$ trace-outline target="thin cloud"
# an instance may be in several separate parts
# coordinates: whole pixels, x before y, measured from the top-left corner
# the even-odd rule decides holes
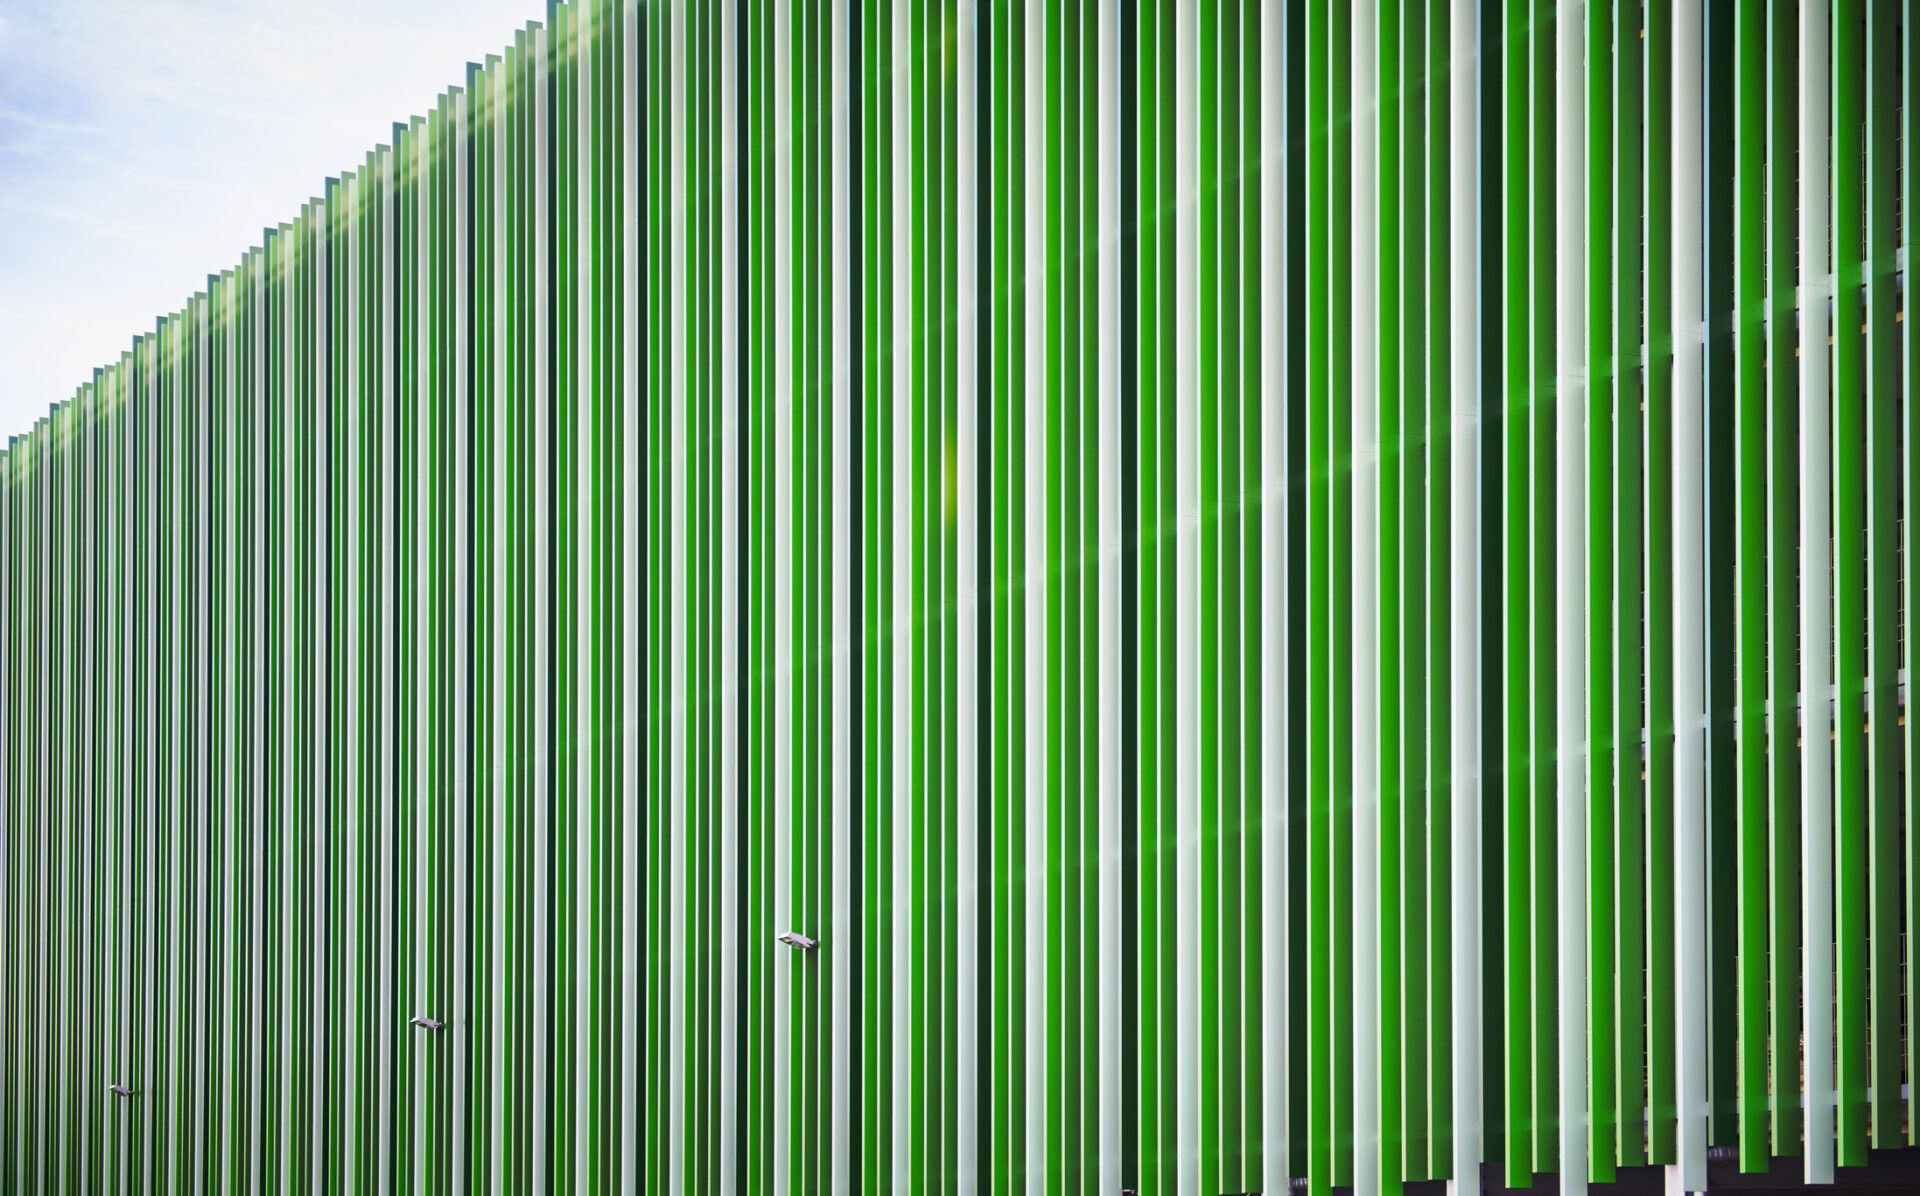
[[[0,104],[0,124],[20,126],[40,132],[89,136],[100,136],[102,131],[97,124],[60,118]]]
[[[404,14],[377,0],[309,0],[265,6],[231,0],[0,0],[0,267],[0,437],[26,426],[144,331],[260,241],[261,229],[291,219],[330,177],[358,164],[370,148],[389,139],[393,124],[430,110],[437,94],[461,78],[465,63],[502,49],[526,20],[544,15],[544,0],[406,0]]]

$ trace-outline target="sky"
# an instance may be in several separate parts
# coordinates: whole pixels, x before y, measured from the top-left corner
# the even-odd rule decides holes
[[[465,66],[509,45],[515,29],[546,11],[540,0],[0,0],[0,438],[23,431],[130,344],[260,241],[263,229],[289,219],[332,176],[357,165],[371,148],[390,139],[393,124],[427,111],[440,91],[463,78]]]

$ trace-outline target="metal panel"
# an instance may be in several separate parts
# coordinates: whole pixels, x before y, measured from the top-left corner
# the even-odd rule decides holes
[[[1835,1163],[1834,1048],[1836,977],[1834,951],[1834,783],[1831,735],[1834,670],[1833,544],[1820,530],[1833,526],[1831,382],[1829,345],[1831,273],[1829,169],[1835,154],[1827,139],[1832,110],[1829,5],[1822,0],[1806,0],[1800,11],[1799,157],[1800,161],[1800,461],[1800,638],[1803,663],[1801,904],[1803,939],[1801,989],[1805,1023],[1803,1036],[1804,1176],[1808,1183],[1832,1183]]]
[[[1816,1180],[1902,1139],[1903,942],[1917,915],[1904,621],[1914,430],[1897,397],[1910,365],[1899,131],[1916,34],[1893,4],[1540,5],[826,0],[703,8],[562,0],[0,454],[0,1168],[14,1188],[251,1187],[833,1189],[1398,1189],[1409,1181],[1585,1184],[1654,1161],[1676,1191],[1704,1187],[1709,1140],[1755,1171],[1797,1152]]]

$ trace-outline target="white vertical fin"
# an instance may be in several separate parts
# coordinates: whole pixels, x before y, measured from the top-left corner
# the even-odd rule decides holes
[[[1377,293],[1378,145],[1377,16],[1373,2],[1362,0],[1351,7],[1352,129],[1351,361],[1352,473],[1351,616],[1353,821],[1351,870],[1353,935],[1352,1041],[1355,1196],[1371,1196],[1379,1190],[1381,1135],[1379,957],[1382,948],[1379,917],[1378,590],[1378,330]]]
[[[1584,469],[1589,405],[1585,313],[1584,25],[1570,10],[1555,23],[1555,248],[1557,379],[1555,402],[1556,454],[1555,663],[1558,758],[1556,766],[1557,820],[1557,868],[1559,1180],[1563,1194],[1585,1192],[1588,1178],[1587,1135],[1586,876],[1586,630],[1589,618],[1585,581],[1586,478]]]
[[[645,236],[639,213],[639,0],[623,0],[621,188],[623,242],[621,267],[622,423],[620,548],[622,633],[621,712],[622,755],[620,803],[624,813],[620,868],[625,940],[621,945],[620,964],[623,1043],[619,1064],[620,1122],[619,1179],[621,1192],[637,1191],[640,1124],[639,1054],[645,1027],[643,958],[647,947],[642,923],[641,882],[645,868],[641,834],[644,817],[640,652],[643,630],[640,612],[642,536],[640,497],[645,468],[641,437],[644,416],[639,368],[642,303],[638,268],[640,247],[632,242]],[[544,33],[536,31],[537,57],[544,62]]]
[[[720,536],[719,724],[720,782],[720,960],[719,1191],[729,1194],[737,1190],[736,1161],[740,1119],[738,1073],[741,1038],[739,987],[743,948],[740,938],[741,741],[741,550],[740,466],[745,404],[740,367],[740,148],[738,138],[739,63],[737,57],[739,5],[725,1],[718,5],[719,49],[719,314]],[[762,953],[768,945],[760,942],[749,948]]]
[[[668,8],[670,58],[669,164],[670,178],[669,315],[671,376],[669,481],[671,532],[669,601],[669,760],[671,773],[669,811],[669,950],[668,1183],[675,1192],[681,1190],[687,1177],[686,1145],[688,918],[690,908],[687,827],[690,808],[687,769],[690,684],[688,665],[689,574],[688,569],[689,444],[688,309],[691,299],[688,276],[688,9],[683,3]]]
[[[344,984],[333,993],[342,1008],[344,1039],[340,1077],[342,1172],[352,1183],[359,1179],[360,1070],[364,1051],[359,999],[363,989],[359,947],[367,914],[360,903],[364,871],[360,761],[366,745],[361,716],[365,699],[362,553],[364,473],[362,359],[367,350],[361,338],[364,240],[359,214],[371,179],[371,163],[366,163],[348,179],[343,190],[347,203],[344,296],[350,311],[345,330],[344,438],[340,451],[345,460],[345,493],[341,502],[345,526],[337,530],[345,546],[343,598],[336,610],[344,627],[342,665],[337,681],[347,726],[338,729],[328,746],[341,752],[342,831],[344,922],[339,935],[344,956]]]
[[[980,724],[978,660],[980,628],[980,531],[987,495],[981,483],[979,411],[983,398],[978,378],[979,313],[976,257],[981,219],[978,206],[977,112],[979,88],[978,0],[957,0],[956,53],[957,62],[956,279],[958,332],[957,391],[959,418],[956,447],[958,544],[957,581],[957,792],[957,962],[957,1188],[961,1196],[970,1196],[981,1185],[976,1158],[979,1147],[978,1100],[980,1042],[978,996],[980,928],[979,776]]]
[[[830,961],[830,1181],[835,1194],[852,1190],[852,946],[858,936],[853,921],[852,882],[856,866],[852,854],[852,664],[854,652],[852,544],[852,413],[853,375],[851,313],[852,284],[851,151],[854,136],[851,78],[852,0],[834,0],[830,18],[831,125],[830,232],[832,271],[831,412],[831,522],[832,565],[830,612],[832,627],[829,807],[831,811],[830,893],[832,930],[828,950]]]
[[[1799,158],[1800,162],[1800,411],[1801,641],[1803,677],[1802,882],[1804,1056],[1804,1180],[1815,1185],[1835,1180],[1834,1029],[1835,1012],[1832,788],[1833,659],[1830,356],[1830,232],[1831,17],[1829,0],[1804,0],[1800,10]]]
[[[927,802],[913,790],[915,719],[922,715],[912,702],[915,612],[913,604],[914,471],[914,271],[924,232],[914,223],[914,145],[920,131],[912,120],[913,14],[924,7],[911,0],[891,0],[892,191],[892,345],[891,352],[892,436],[888,451],[891,460],[892,580],[892,702],[886,714],[891,719],[892,771],[886,798],[893,810],[891,972],[900,978],[915,975],[915,829]],[[889,984],[895,1038],[891,1050],[892,1114],[892,1187],[899,1192],[912,1187],[915,1161],[911,1148],[916,1129],[912,1063],[915,1056],[914,984]]]
[[[1294,686],[1287,684],[1289,666],[1300,648],[1291,640],[1286,605],[1290,582],[1286,535],[1290,514],[1287,415],[1290,403],[1303,397],[1290,394],[1284,364],[1298,348],[1288,334],[1295,297],[1285,284],[1294,247],[1287,234],[1285,199],[1297,165],[1286,152],[1288,82],[1295,67],[1286,54],[1285,28],[1289,17],[1285,4],[1262,5],[1258,76],[1260,188],[1258,219],[1261,231],[1260,276],[1266,281],[1258,336],[1272,351],[1262,364],[1259,403],[1262,434],[1259,492],[1261,573],[1262,677],[1260,738],[1268,758],[1263,763],[1261,793],[1261,974],[1263,1045],[1260,1072],[1264,1172],[1256,1179],[1265,1191],[1285,1191],[1290,1155],[1287,1071],[1290,1020],[1305,1013],[1291,1006],[1287,973],[1289,950],[1287,853],[1292,829],[1287,822],[1287,784],[1295,745],[1286,738]]]
[[[326,845],[333,831],[328,824],[328,740],[326,710],[332,653],[332,604],[328,599],[328,506],[333,500],[327,472],[333,467],[326,420],[332,411],[328,347],[332,342],[332,310],[328,305],[328,276],[331,272],[325,235],[332,230],[332,212],[341,192],[329,181],[325,201],[313,206],[313,312],[313,510],[313,798],[313,898],[310,911],[313,922],[313,967],[308,974],[313,987],[313,1087],[309,1095],[313,1117],[308,1139],[314,1169],[308,1183],[314,1191],[326,1187],[326,1026],[332,1015],[331,995],[338,985],[326,970],[326,940],[332,900],[327,892]]]
[[[398,1016],[394,995],[397,966],[393,948],[394,884],[400,827],[395,812],[398,796],[394,770],[394,741],[399,723],[393,683],[395,667],[395,594],[399,567],[394,505],[397,398],[393,357],[398,331],[395,238],[397,229],[394,177],[399,158],[392,148],[383,148],[379,155],[377,196],[380,214],[380,398],[377,412],[378,438],[381,446],[380,517],[377,533],[381,540],[379,686],[379,704],[376,719],[380,765],[375,791],[379,796],[380,842],[378,992],[376,1034],[377,1188],[384,1193],[392,1188],[392,1138],[395,1119],[396,1027],[406,1022]],[[238,409],[229,407],[229,461]],[[229,466],[230,485],[239,485],[236,471]],[[230,569],[235,549],[231,542],[226,554]]]
[[[1025,901],[1025,1012],[1028,1055],[1025,1065],[1027,1183],[1029,1192],[1039,1196],[1057,1185],[1048,1174],[1048,943],[1047,891],[1049,850],[1048,822],[1047,617],[1047,440],[1046,411],[1047,377],[1045,204],[1048,185],[1045,81],[1047,4],[1034,0],[1022,6],[1025,36],[1022,108],[1025,186],[1023,218],[1027,241],[1024,281],[1026,378],[1022,398],[1024,426],[1025,644],[1026,761],[1023,790],[1026,822]]]
[[[1097,584],[1098,769],[1093,787],[1098,831],[1098,1022],[1097,1031],[1098,1117],[1097,1189],[1106,1193],[1121,1189],[1123,1052],[1121,1003],[1124,995],[1121,921],[1124,871],[1122,717],[1124,698],[1121,597],[1124,575],[1126,529],[1122,526],[1122,419],[1120,314],[1121,262],[1119,85],[1121,64],[1119,4],[1105,0],[1098,4],[1096,62],[1097,154],[1097,382],[1098,563]]]
[[[97,649],[106,659],[93,671],[107,727],[95,729],[96,744],[120,733],[117,701],[119,586],[123,568],[119,512],[122,467],[113,455],[120,407],[119,372],[110,366],[100,377],[95,430],[90,448],[96,483],[104,493],[104,504],[95,514],[95,535],[106,573],[94,583],[103,604],[95,632]],[[102,817],[97,831],[103,846],[98,867],[105,875],[95,886],[105,897],[94,919],[105,926],[100,942],[106,968],[95,982],[103,991],[102,1042],[96,1045],[92,1069],[84,1073],[83,1086],[122,1083],[119,1023],[125,1001],[118,947],[121,931],[121,824],[115,804],[121,771],[104,751],[104,775],[96,774],[91,790],[98,795]],[[0,900],[6,900],[7,852],[7,697],[0,693]],[[119,1119],[110,1107],[102,1111],[100,1190],[119,1189],[116,1159]],[[11,566],[0,530],[0,603],[6,603]],[[7,958],[8,912],[0,911],[0,958]],[[5,527],[7,481],[0,464],[0,529]],[[259,1036],[254,1035],[253,1058],[255,1070],[251,1091],[258,1097]],[[4,1024],[0,1018],[0,1075],[7,1075]],[[259,921],[255,919],[255,974],[265,974],[257,951]],[[6,677],[6,646],[0,642],[0,677]],[[256,1131],[249,1141],[258,1142],[257,1117],[251,1122]],[[5,629],[4,615],[0,615],[0,631]],[[0,632],[1,642],[12,638]]]
[[[279,702],[286,715],[280,722],[281,785],[273,795],[280,819],[281,969],[283,999],[291,1003],[298,962],[295,956],[298,926],[296,897],[298,728],[292,715],[298,708],[296,653],[300,630],[297,619],[298,543],[298,457],[304,441],[296,422],[298,379],[294,337],[295,285],[295,233],[284,225],[275,246],[278,261],[268,275],[281,303],[281,419],[282,520],[279,532],[286,549],[280,556],[280,651],[283,664]],[[288,1119],[296,1105],[295,1076],[297,1025],[291,1019],[280,1029],[280,1086],[277,1095],[278,1108]],[[142,394],[139,379],[140,354],[135,357],[135,408],[128,409],[128,434],[136,437],[132,450],[140,474],[147,470],[143,431],[151,423],[151,398]],[[150,512],[151,492],[142,491],[130,505],[134,528],[129,539],[152,541],[143,522]],[[276,1186],[294,1188],[298,1178],[291,1173],[292,1145],[290,1134]],[[123,762],[129,787],[141,761],[129,748]],[[141,663],[129,646],[125,680],[131,680]],[[130,603],[122,624],[130,639],[135,626]],[[127,1153],[133,1157],[140,1144],[129,1140]],[[141,1077],[125,1082],[138,1088]],[[150,722],[142,742],[150,742]]]
[[[1451,746],[1452,761],[1451,906],[1452,1155],[1449,1186],[1452,1196],[1481,1192],[1482,1120],[1482,813],[1485,796],[1481,751],[1482,667],[1482,435],[1480,131],[1483,62],[1479,59],[1480,0],[1453,0],[1450,16],[1449,242],[1451,346],[1450,391],[1452,438],[1447,447],[1450,468]]]
[[[516,207],[506,166],[515,139],[510,131],[515,88],[527,85],[522,73],[525,60],[488,58],[492,117],[492,290],[491,555],[494,630],[491,788],[497,807],[492,829],[503,882],[493,898],[501,916],[493,928],[496,942],[506,933],[505,904],[512,893],[505,829],[509,825],[514,773],[523,766],[509,740],[509,707],[526,699],[512,694],[509,676],[512,635],[509,592],[515,585],[509,547],[519,530],[510,527],[512,455],[522,450],[511,431],[515,410],[527,398],[512,394],[508,366],[512,341],[531,334],[535,362],[554,361],[567,347],[551,345],[552,296],[545,259],[548,236],[533,236],[533,328],[510,325],[507,314],[514,301],[507,246],[519,233],[508,224],[510,208]],[[555,695],[549,629],[555,614],[551,580],[556,517],[552,499],[553,407],[546,369],[532,369],[533,557],[531,806],[533,829],[531,868],[532,972],[528,978],[533,1008],[529,1037],[532,1071],[530,1155],[532,1184],[543,1190],[551,1184],[553,1151],[564,1130],[552,1124],[555,957],[549,894],[553,891],[553,765],[551,714]],[[551,178],[546,120],[534,119],[535,179]],[[495,956],[498,981],[493,998],[503,1017],[510,1004],[505,956]],[[575,32],[568,45],[576,55],[588,5],[574,8]],[[550,229],[548,212],[538,211],[536,228]],[[536,108],[545,97],[546,87],[533,87]],[[503,1036],[494,1047],[504,1061]]]
[[[595,709],[595,664],[607,647],[594,623],[601,565],[596,546],[600,513],[596,415],[602,396],[596,361],[601,346],[600,265],[605,256],[595,234],[597,125],[600,58],[591,47],[606,34],[600,26],[610,7],[603,3],[582,6],[575,77],[577,81],[575,242],[577,390],[574,406],[575,536],[575,597],[574,721],[567,733],[573,764],[573,888],[574,981],[573,1042],[553,1041],[553,1047],[571,1052],[574,1071],[573,1125],[554,1125],[552,1140],[559,1145],[571,1134],[573,1182],[584,1186],[593,1183],[591,1148],[597,1129],[593,1106],[594,1082],[604,1045],[595,1040],[596,948],[592,930],[602,915],[595,888],[604,872],[594,861],[594,846],[604,835],[597,820],[604,803],[596,780],[600,712]],[[540,322],[535,322],[535,362],[548,360],[538,342],[549,336]],[[545,212],[535,209],[531,226],[536,232],[547,227]],[[554,920],[565,928],[565,916]]]
[[[436,626],[433,557],[433,506],[443,486],[432,470],[435,410],[431,395],[434,374],[433,299],[432,212],[427,121],[415,118],[410,141],[415,216],[414,343],[415,390],[413,409],[415,454],[413,481],[415,512],[413,576],[414,580],[414,768],[412,781],[415,816],[414,868],[416,936],[408,1017],[420,1014],[456,1024],[452,1009],[429,1005],[429,961],[439,956],[447,925],[430,915],[434,907],[428,884],[441,881],[434,866],[434,806],[448,801],[444,785],[433,784],[433,719],[445,699],[436,686],[431,647]],[[412,1048],[412,1157],[409,1169],[412,1191],[424,1190],[428,1179],[428,1050]],[[260,479],[268,476],[263,452]]]
[[[330,1024],[327,946],[331,923],[328,887],[328,845],[331,840],[328,713],[332,627],[330,617],[329,508],[331,501],[329,416],[331,412],[329,364],[330,328],[328,238],[334,205],[341,192],[330,183],[327,201],[313,207],[315,269],[312,402],[313,432],[313,588],[312,714],[314,720],[311,758],[313,766],[310,923],[311,947],[311,1160],[310,1189],[319,1190],[325,1187],[325,1131],[327,1107],[326,1028]]]
[[[470,222],[466,203],[451,203],[454,210],[451,274],[453,290],[449,321],[454,328],[452,349],[454,449],[453,504],[454,542],[451,553],[454,563],[451,597],[453,631],[452,772],[451,800],[455,827],[453,847],[455,895],[469,893],[468,877],[473,866],[469,808],[473,793],[469,730],[473,688],[470,647],[471,543],[471,376],[468,361],[471,346],[467,320],[458,318],[471,301],[471,254],[466,250]],[[452,934],[454,1000],[449,1020],[455,1027],[452,1100],[465,1102],[472,1051],[474,997],[468,967],[473,901],[455,900]],[[472,174],[467,134],[471,113],[471,98],[464,89],[455,89],[451,103],[452,122],[439,135],[452,141],[453,195],[467,196]],[[499,1190],[502,1095],[501,1068],[495,1067],[490,1108],[489,1190]],[[468,1151],[452,1151],[452,1185],[455,1190],[468,1190]]]
[[[771,901],[776,934],[792,929],[793,826],[792,791],[794,663],[793,612],[794,513],[791,507],[794,441],[794,365],[792,283],[795,258],[793,243],[793,0],[772,0],[773,24],[772,85],[774,175],[772,193],[774,252],[770,283],[773,294],[773,442],[771,448],[773,479],[769,514],[773,541],[773,665],[772,852],[774,872]],[[773,966],[772,1089],[772,1183],[774,1196],[788,1194],[792,1134],[790,1098],[794,1046],[792,1008],[794,952],[781,952]]]
[[[208,1191],[206,1154],[218,1135],[210,1123],[208,1093],[217,1049],[209,1036],[217,1006],[216,965],[210,912],[213,898],[213,844],[212,727],[220,703],[210,687],[211,588],[215,576],[212,486],[215,446],[210,432],[214,413],[210,326],[214,310],[210,288],[190,302],[194,355],[194,401],[182,435],[193,440],[195,486],[193,518],[196,550],[192,692],[184,708],[194,712],[194,786],[190,817],[193,858],[189,864],[194,905],[193,994],[187,1005],[198,1025],[186,1035],[195,1052],[188,1064],[192,1089],[190,1128],[198,1147],[192,1151],[194,1182],[199,1191]],[[61,768],[67,820],[77,816],[79,803],[73,800],[71,761]],[[355,1163],[354,1102],[348,1101],[347,1158]],[[63,645],[56,659],[72,685],[71,645]],[[66,440],[71,441],[79,404],[65,407]],[[357,878],[363,868],[356,837],[349,876]],[[63,630],[71,631],[72,608],[62,614]],[[357,1026],[350,1001],[350,1043]],[[361,933],[356,920],[351,940],[357,943]],[[69,987],[63,1008],[75,1002]],[[61,531],[63,540],[71,535],[71,525]],[[62,466],[62,476],[70,476],[71,466]],[[61,697],[71,710],[70,692]],[[72,984],[70,968],[63,982]]]
[[[495,1011],[494,1076],[503,1120],[495,1124],[495,1185],[503,1185],[506,1139],[504,1082],[510,980],[506,942],[509,897],[514,891],[509,858],[508,729],[509,582],[508,525],[507,296],[505,241],[506,70],[499,59],[490,57],[481,80],[492,155],[491,174],[484,182],[470,172],[474,187],[488,189],[490,221],[482,251],[488,255],[491,321],[489,358],[490,432],[487,463],[490,541],[487,576],[490,598],[490,748],[485,787],[493,804],[490,834],[494,865],[492,941],[493,979],[489,1002]],[[545,714],[550,697],[544,635],[535,637],[533,704],[536,727],[533,757],[533,929],[532,1114],[532,1164],[535,1186],[544,1186],[547,1169],[546,1114],[550,1081],[544,1050],[550,965],[544,918],[540,917],[548,851]],[[547,421],[544,410],[535,410],[535,558],[542,566],[548,559]],[[534,625],[545,629],[550,615],[545,568],[536,566]],[[544,302],[546,287],[536,288],[536,303]],[[546,238],[536,238],[536,262]]]
[[[1672,58],[1672,290],[1674,357],[1673,374],[1673,596],[1676,740],[1674,774],[1676,954],[1677,1162],[1665,1168],[1669,1193],[1704,1191],[1707,1181],[1706,841],[1705,834],[1707,712],[1704,655],[1705,580],[1703,553],[1705,535],[1703,337],[1705,317],[1700,263],[1703,241],[1701,142],[1702,103],[1702,7],[1699,0],[1687,0],[1674,6]]]
[[[69,1078],[67,1091],[74,1092],[76,1084],[89,1095],[79,1102],[77,1138],[82,1144],[90,1141],[97,1063],[93,961],[98,912],[94,900],[97,789],[93,783],[91,750],[74,751],[75,776],[70,785],[68,804],[77,826],[78,851],[70,856],[80,901],[69,917],[73,930],[71,1002],[77,1009],[75,1063],[78,1075]],[[84,387],[73,405],[69,437],[73,490],[70,512],[75,598],[98,592],[98,578],[94,574],[93,469],[94,413],[102,385],[96,372],[95,382]],[[97,604],[74,601],[70,617],[79,623],[72,635],[70,674],[71,743],[91,744],[93,715],[82,696],[94,693],[92,679]],[[72,1179],[82,1191],[91,1188],[88,1149],[79,1152],[79,1172]],[[226,1078],[209,1074],[209,1086]],[[223,1135],[210,1134],[210,1142],[220,1141]],[[232,861],[227,866],[230,879],[235,873]]]
[[[1203,678],[1199,668],[1199,579],[1203,525],[1199,471],[1199,259],[1199,4],[1182,4],[1176,13],[1174,85],[1175,233],[1175,434],[1174,465],[1176,500],[1175,565],[1175,864],[1176,1042],[1175,1047],[1176,1181],[1182,1193],[1198,1192],[1201,1151],[1200,1105],[1199,974],[1201,962],[1199,931],[1201,840],[1199,781],[1198,697]]]

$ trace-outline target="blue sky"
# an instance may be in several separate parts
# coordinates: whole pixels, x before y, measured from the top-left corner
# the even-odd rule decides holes
[[[505,47],[518,25],[545,12],[543,0],[0,0],[0,438],[22,430],[169,312],[259,241],[262,228],[291,217],[326,178],[358,163],[369,148],[390,138],[391,124],[427,109],[440,90],[463,77],[464,64]]]

